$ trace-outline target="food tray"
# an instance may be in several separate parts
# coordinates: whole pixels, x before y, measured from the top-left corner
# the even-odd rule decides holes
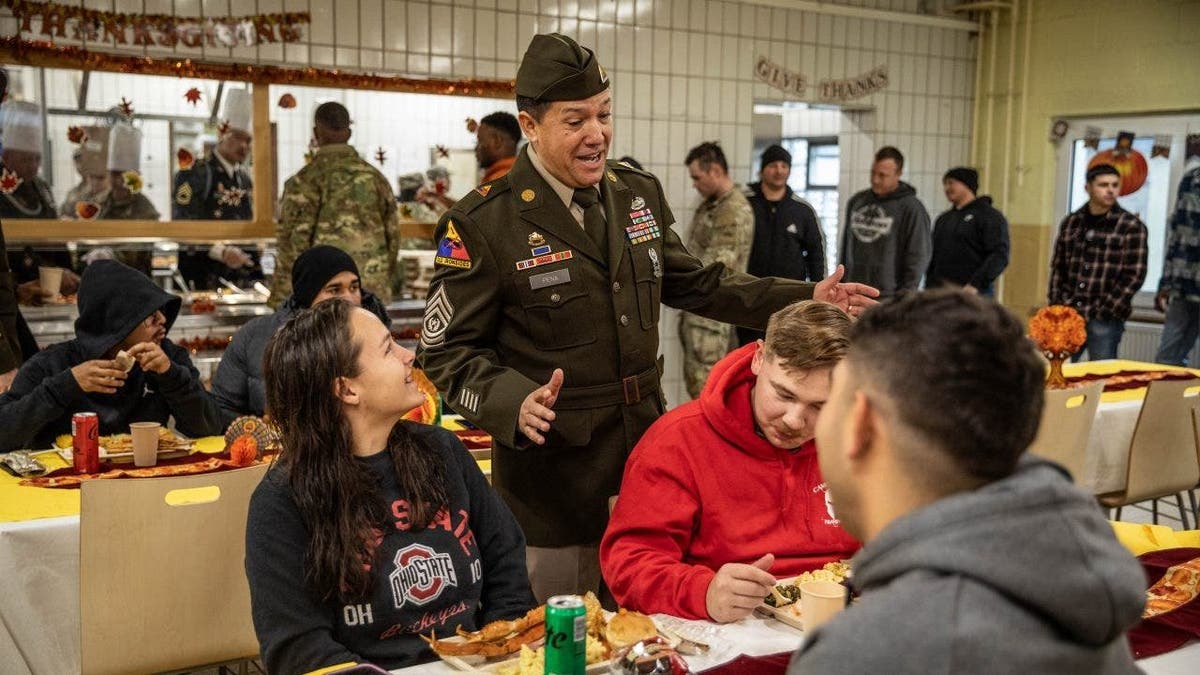
[[[774,618],[784,624],[803,632],[803,628],[800,601],[797,600],[791,604],[780,607],[773,607],[763,602],[757,608],[758,612]],[[776,586],[793,584],[799,576],[777,580]]]

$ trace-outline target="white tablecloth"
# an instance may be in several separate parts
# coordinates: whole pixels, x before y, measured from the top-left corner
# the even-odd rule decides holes
[[[1079,479],[1080,485],[1095,494],[1123,491],[1125,487],[1129,448],[1142,404],[1142,399],[1109,403],[1100,402],[1089,437],[1083,475]]]
[[[55,675],[80,672],[79,539],[79,516],[62,517],[0,524],[0,671],[6,675]]]
[[[64,517],[0,524],[0,673],[7,675],[62,675],[80,672],[79,547],[79,517]],[[739,654],[758,656],[795,650],[804,639],[799,632],[772,619],[750,617],[739,622],[720,626],[704,625],[715,632],[711,653],[707,657],[689,656],[687,661],[694,670],[710,668],[733,659]],[[1149,675],[1193,675],[1200,671],[1200,642],[1194,642],[1169,654],[1139,661],[1138,665]],[[409,675],[457,672],[439,662],[393,671]]]

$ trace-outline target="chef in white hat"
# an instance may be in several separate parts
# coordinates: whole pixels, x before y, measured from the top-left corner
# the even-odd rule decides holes
[[[41,165],[43,141],[43,127],[40,107],[35,103],[24,101],[11,101],[0,106],[0,116],[4,117],[0,141],[3,145],[3,151],[0,157],[0,218],[57,218],[57,212],[49,186],[38,174]]]
[[[120,123],[111,128],[108,142],[107,165],[111,187],[109,194],[102,204],[99,217],[103,219],[159,220],[159,212],[141,191],[142,179],[140,173],[142,134],[141,130],[128,123]]]
[[[211,157],[200,158],[190,168],[176,173],[171,216],[176,220],[249,220],[253,219],[252,202],[252,181],[242,164],[248,159],[252,141],[252,101],[250,89],[235,88],[225,91],[219,139]],[[244,284],[263,278],[252,253],[233,245],[217,244],[211,247],[184,247],[180,248],[179,269],[185,279],[197,289],[217,288],[220,278]]]
[[[110,187],[107,166],[108,140],[109,128],[105,126],[90,126],[84,128],[85,138],[73,152],[73,161],[81,179],[79,183],[70,190],[59,207],[59,213],[62,218],[71,219],[82,217],[80,204],[100,204],[106,197]],[[82,212],[87,213],[87,207],[83,207]]]

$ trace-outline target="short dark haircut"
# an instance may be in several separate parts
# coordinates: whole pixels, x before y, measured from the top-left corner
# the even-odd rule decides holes
[[[516,104],[519,112],[525,112],[531,116],[534,120],[540,123],[549,107],[551,102],[545,101],[540,101],[531,97],[516,95]]]
[[[519,143],[522,136],[522,132],[516,117],[510,113],[503,111],[497,111],[485,116],[480,120],[480,124],[489,126],[505,135],[515,144]]]
[[[1117,176],[1120,180],[1121,174],[1112,164],[1102,163],[1089,168],[1086,173],[1086,182],[1091,183],[1097,178],[1104,175],[1112,175]]]
[[[951,459],[953,474],[988,483],[1013,473],[1019,458],[1033,440],[1038,429],[1044,398],[1044,366],[1020,321],[994,301],[950,288],[907,294],[894,301],[871,308],[852,327],[847,361],[856,376],[887,398],[902,427],[913,434],[915,444],[931,451],[923,457],[926,465],[930,454]],[[919,471],[930,476],[947,473],[943,467],[927,466]]]
[[[895,146],[883,146],[875,154],[874,161],[878,162],[887,159],[893,160],[896,164],[898,170],[903,170],[904,162],[904,156]]]
[[[706,170],[714,163],[720,166],[725,173],[728,173],[728,166],[725,155],[718,142],[713,141],[699,144],[690,150],[685,159],[685,166],[690,165],[694,161],[698,160],[701,169]]]
[[[334,131],[340,131],[348,129],[351,123],[350,117],[348,111],[342,104],[332,101],[328,101],[318,106],[314,113],[314,123],[327,129]]]

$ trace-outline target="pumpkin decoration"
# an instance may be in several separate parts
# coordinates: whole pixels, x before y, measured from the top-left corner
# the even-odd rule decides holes
[[[225,433],[225,444],[232,462],[239,466],[247,466],[260,459],[266,453],[276,451],[278,444],[278,436],[274,429],[261,418],[254,416],[241,416],[232,421]]]
[[[412,372],[414,380],[417,384],[418,388],[425,396],[424,402],[404,415],[403,419],[426,424],[440,424],[440,396],[436,388],[422,370],[414,368]]]

